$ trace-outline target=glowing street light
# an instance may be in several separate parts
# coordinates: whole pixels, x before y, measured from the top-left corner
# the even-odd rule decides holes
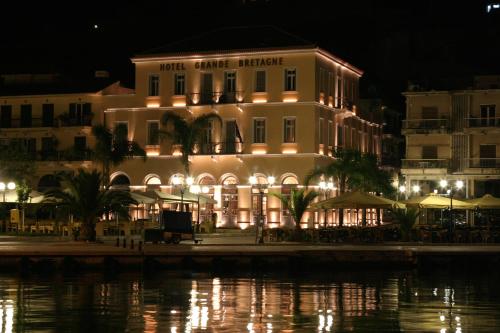
[[[256,243],[264,243],[263,236],[263,230],[264,220],[263,204],[264,190],[269,186],[273,186],[276,180],[274,176],[267,176],[267,184],[259,184],[257,176],[253,175],[249,177],[249,182],[252,186],[252,188],[256,187],[259,191],[260,199],[260,210],[257,222],[256,223]]]

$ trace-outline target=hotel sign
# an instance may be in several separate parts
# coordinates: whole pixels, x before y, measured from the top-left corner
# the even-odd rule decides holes
[[[195,67],[193,69],[202,70],[219,69],[251,67],[278,66],[283,65],[283,57],[265,57],[261,58],[255,58],[239,59],[234,61],[226,60],[197,61],[193,63],[189,64]],[[160,71],[181,71],[185,70],[188,66],[183,62],[176,62],[172,63],[164,63],[160,64]]]

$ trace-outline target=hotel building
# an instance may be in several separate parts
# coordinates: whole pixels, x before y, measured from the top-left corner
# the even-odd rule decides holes
[[[179,156],[179,147],[167,140],[159,140],[158,129],[164,129],[159,121],[164,111],[173,111],[188,119],[214,111],[224,120],[220,126],[216,121],[205,132],[190,159],[190,172],[196,183],[208,187],[210,195],[218,202],[202,209],[202,221],[215,212],[218,216],[218,225],[246,227],[253,222],[260,205],[259,192],[249,184],[249,177],[255,175],[259,184],[267,185],[268,176],[274,177],[276,183],[266,188],[265,192],[289,193],[292,187],[301,186],[310,169],[332,162],[332,151],[337,147],[352,148],[379,154],[381,149],[381,123],[361,117],[357,109],[359,77],[364,73],[356,67],[311,43],[273,28],[229,28],[213,32],[138,54],[131,59],[135,67],[135,90],[124,88],[117,82],[92,92],[45,94],[25,94],[21,96],[1,96],[0,136],[5,143],[14,138],[24,140],[37,157],[39,166],[35,181],[41,190],[54,171],[97,167],[86,152],[94,143],[90,125],[104,123],[110,128],[119,123],[126,124],[129,139],[138,142],[147,152],[147,161],[131,158],[112,171],[111,185],[128,185],[133,192],[157,189],[171,193],[178,191],[171,181],[175,176],[186,177]],[[279,199],[265,194],[263,202],[267,226],[272,227],[290,222],[286,211],[282,210]],[[322,219],[318,214],[307,212],[302,222],[311,224]],[[72,153],[60,153],[72,147]],[[327,218],[332,222],[336,218],[332,215]]]
[[[407,190],[411,190],[415,185],[419,185],[421,194],[427,194],[439,188],[439,181],[443,179],[450,181],[463,180],[466,187],[456,194],[460,197],[479,197],[485,194],[500,195],[500,158],[500,118],[496,116],[496,106],[500,104],[500,82],[496,76],[475,77],[474,88],[454,91],[413,91],[405,92],[406,102],[406,120],[404,120],[402,133],[406,138],[406,158],[402,162],[402,173],[406,179]]]

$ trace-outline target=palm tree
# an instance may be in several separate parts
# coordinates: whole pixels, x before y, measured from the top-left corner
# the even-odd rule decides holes
[[[92,133],[96,139],[96,143],[93,153],[94,159],[102,164],[103,185],[108,189],[110,182],[110,170],[111,166],[115,167],[122,163],[127,159],[132,157],[139,156],[145,161],[147,156],[145,150],[141,148],[137,142],[128,140],[128,127],[124,124],[117,124],[112,131],[103,125],[96,125],[92,127]]]
[[[181,148],[181,161],[188,176],[189,172],[189,156],[193,154],[196,144],[200,144],[202,142],[203,132],[210,124],[211,120],[215,120],[222,124],[222,119],[217,113],[209,113],[198,116],[188,120],[185,119],[178,114],[171,111],[167,111],[162,116],[161,121],[163,126],[168,126],[170,123],[173,127],[173,131],[171,132],[162,131],[161,134],[173,140],[175,144],[180,144]]]
[[[349,179],[349,187],[352,189],[357,189],[366,192],[374,192],[378,195],[383,192],[386,196],[390,196],[394,193],[394,189],[391,183],[391,175],[386,171],[379,168],[377,156],[374,154],[366,153],[361,155],[358,161],[356,170]],[[362,225],[366,227],[366,209],[362,209]],[[377,209],[377,222],[380,223],[380,210]]]
[[[102,187],[103,177],[98,171],[94,170],[88,172],[80,168],[75,175],[66,174],[61,176],[66,189],[64,190],[57,188],[52,189],[46,192],[44,202],[55,204],[60,208],[65,209],[76,219],[81,222],[80,240],[95,241],[95,226],[99,217],[108,212],[113,212],[122,218],[129,220],[129,206],[138,204],[127,191],[110,190]]]
[[[360,151],[349,149],[336,149],[333,153],[334,161],[327,165],[322,167],[319,167],[313,170],[306,176],[305,181],[306,185],[309,185],[311,181],[320,177],[328,178],[332,178],[336,180],[338,185],[339,193],[343,195],[346,191],[350,178],[354,177],[358,171],[358,167],[361,157]],[[343,209],[339,209],[339,225],[343,226]]]
[[[421,212],[414,208],[409,208],[407,209],[396,209],[392,211],[392,213],[396,221],[400,225],[403,241],[410,241],[410,236],[411,230],[416,222]]]
[[[309,206],[315,199],[318,195],[320,194],[314,191],[310,191],[306,193],[306,191],[303,187],[302,189],[292,189],[290,195],[284,195],[276,193],[271,193],[280,199],[283,205],[284,209],[288,209],[295,222],[296,230],[299,231],[301,230],[300,222],[303,215]]]

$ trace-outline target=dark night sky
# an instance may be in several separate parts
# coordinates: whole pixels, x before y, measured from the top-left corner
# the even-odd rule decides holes
[[[0,23],[2,38],[0,45],[0,73],[57,72],[78,77],[98,69],[108,69],[114,78],[121,79],[126,85],[133,86],[133,68],[128,57],[140,51],[172,42],[197,33],[224,26],[272,24],[312,41],[366,71],[362,84],[362,94],[366,96],[374,92],[368,87],[376,87],[376,95],[383,98],[390,105],[401,107],[400,93],[406,88],[408,80],[420,83],[428,88],[457,87],[465,85],[460,78],[478,74],[500,74],[500,14],[486,15],[486,2],[481,0],[443,1],[430,0],[400,1],[331,1],[324,0],[292,1],[246,1],[238,0],[216,1],[107,1],[105,5],[88,1],[67,1],[64,6],[57,2],[19,3],[3,13]]]

